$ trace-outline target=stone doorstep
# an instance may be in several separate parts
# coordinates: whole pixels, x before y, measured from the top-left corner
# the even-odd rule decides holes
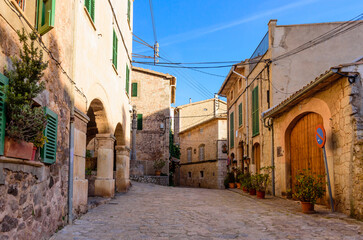
[[[278,211],[283,210],[294,213],[305,215],[301,212],[301,208],[300,203],[299,201],[292,200],[280,197],[268,195],[266,193],[266,195],[265,199],[259,199],[254,195],[248,195],[250,194],[244,192],[240,189],[232,189],[228,188],[229,191],[239,194],[250,199],[270,206]],[[334,218],[344,220],[355,220],[343,213],[337,212],[331,212],[331,209],[326,206],[322,205],[315,204],[315,214],[308,214],[308,215],[316,217],[323,217]],[[278,206],[280,209],[275,208]]]
[[[100,205],[106,204],[106,203],[110,202],[112,198],[93,197],[88,197],[87,202],[88,207],[88,211]]]

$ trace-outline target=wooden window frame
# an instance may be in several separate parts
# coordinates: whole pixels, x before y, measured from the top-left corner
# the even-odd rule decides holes
[[[259,101],[258,86],[256,86],[252,91],[252,137],[259,135]]]

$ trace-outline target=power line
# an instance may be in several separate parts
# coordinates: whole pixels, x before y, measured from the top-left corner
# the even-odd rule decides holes
[[[157,37],[155,23],[154,17],[152,4],[152,0],[149,0],[150,11],[151,13],[152,23],[154,36],[155,44],[157,41]]]

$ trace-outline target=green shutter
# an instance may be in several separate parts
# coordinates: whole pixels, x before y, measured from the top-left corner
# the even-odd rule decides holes
[[[118,50],[118,39],[115,31],[113,29],[113,55],[112,60],[113,64],[117,70],[117,58],[118,52],[117,54]]]
[[[127,93],[128,95],[129,93],[129,75],[130,71],[129,73],[129,68],[127,64],[126,65],[126,84],[125,89]]]
[[[137,85],[139,84],[135,83],[132,83],[132,95],[130,96],[135,97],[137,97]]]
[[[240,103],[238,108],[239,110],[239,126],[243,125],[242,124],[242,103]]]
[[[127,16],[128,21],[130,22],[130,18],[131,4],[130,0],[128,0]]]
[[[233,148],[234,146],[234,113],[233,111],[230,115],[230,148]]]
[[[142,130],[143,126],[143,115],[141,114],[137,114],[137,130]]]
[[[91,7],[90,5],[91,13],[91,17],[94,23],[95,21],[95,0],[90,0]]]
[[[253,89],[252,94],[252,135],[255,136],[259,134],[259,103],[258,90],[258,86],[257,86]]]
[[[37,29],[41,36],[42,35],[43,35],[49,31],[54,27],[55,17],[55,0],[39,0],[37,4]]]
[[[2,155],[4,154],[4,150],[5,132],[6,123],[5,104],[5,87],[8,83],[8,78],[7,78],[3,75],[0,72],[0,155]]]
[[[41,157],[43,162],[48,164],[52,164],[56,162],[57,142],[58,117],[54,112],[49,109],[49,108],[45,107],[45,112],[47,116],[47,125],[44,134],[47,138],[47,142],[46,142],[41,150]]]

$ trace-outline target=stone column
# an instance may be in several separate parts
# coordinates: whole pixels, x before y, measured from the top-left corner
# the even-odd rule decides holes
[[[88,181],[85,177],[85,162],[86,146],[86,142],[87,124],[90,118],[75,107],[74,117],[75,115],[74,144],[74,172],[73,177],[74,175],[73,184],[73,208],[74,214],[78,215],[80,213],[85,213],[87,210],[88,186]]]
[[[119,192],[126,192],[128,189],[130,185],[129,175],[130,165],[130,156],[129,158],[130,153],[130,149],[123,145],[119,145],[115,147],[116,153],[116,191]]]
[[[115,181],[113,178],[114,151],[114,144],[116,139],[113,134],[108,133],[108,134],[96,134],[96,140],[98,144],[97,163],[97,178],[95,181],[95,195],[105,197],[114,197],[115,191]]]

